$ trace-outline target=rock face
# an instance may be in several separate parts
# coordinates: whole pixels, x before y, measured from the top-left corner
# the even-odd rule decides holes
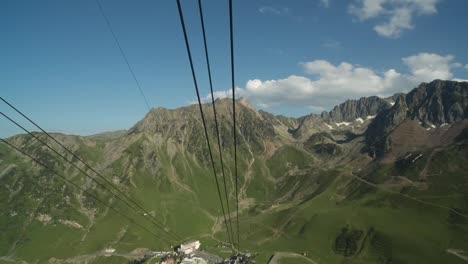
[[[165,137],[176,137],[182,139],[190,138],[190,135],[194,133],[194,126],[198,129],[202,122],[198,105],[190,105],[190,106],[174,109],[157,108],[152,110],[139,122],[130,129],[128,133],[140,133],[146,131],[150,131],[159,133]],[[236,103],[236,112],[237,128],[241,130],[246,130],[247,134],[253,136],[266,138],[275,136],[275,131],[271,122],[274,116],[267,118],[263,118],[266,114],[262,116],[253,106],[244,99],[239,99]],[[232,128],[232,103],[230,99],[223,99],[215,101],[220,130],[227,129],[229,132]],[[215,133],[215,129],[213,109],[211,104],[206,104],[202,106],[205,117],[205,120],[210,133]],[[229,136],[232,132],[225,134]]]
[[[392,108],[384,110],[378,114],[374,120],[369,126],[365,133],[367,147],[363,149],[366,151],[372,156],[378,156],[383,154],[388,148],[388,143],[386,140],[387,135],[393,129],[403,122],[407,118],[408,112],[408,108],[405,100],[405,96],[401,95],[396,99],[396,101]]]
[[[368,116],[375,116],[380,112],[391,107],[390,103],[384,99],[376,96],[372,96],[370,97],[363,97],[358,100],[348,100],[340,105],[336,106],[329,112],[323,112],[321,115],[322,118],[327,121],[340,122],[352,122],[358,118],[364,118]]]
[[[390,108],[380,112],[369,126],[365,133],[367,146],[366,150],[373,155],[381,155],[390,148],[388,135],[406,120],[411,120],[415,121],[428,130],[439,127],[452,124],[468,117],[468,83],[464,82],[446,81],[436,80],[430,83],[423,83],[412,91],[405,95],[401,94],[394,96],[395,104]]]
[[[392,108],[384,110],[377,115],[375,119],[369,126],[365,134],[369,137],[373,137],[373,136],[377,137],[388,132],[393,128],[399,125],[402,121],[406,119],[408,114],[408,107],[406,103],[405,97],[402,95],[397,98],[395,104]]]
[[[310,114],[310,115],[300,118],[299,126],[295,129],[291,130],[292,133],[295,138],[300,139],[305,139],[314,134],[326,130],[326,127],[324,127],[325,121],[324,123],[324,119],[320,116],[315,114]]]
[[[437,80],[430,83],[424,83],[406,95],[405,99],[409,108],[409,116],[413,119],[417,119],[422,122],[425,126],[432,125],[439,126],[446,123],[450,124],[468,117],[468,83],[464,82],[446,81]]]
[[[347,130],[352,127],[358,130],[365,128],[364,122],[367,124],[366,120],[371,119],[379,113],[391,107],[390,100],[385,99],[375,96],[363,97],[357,100],[348,100],[342,104],[335,106],[330,112],[323,112],[319,115],[315,114],[311,114],[298,119],[299,125],[296,129],[292,130],[293,136],[298,139],[305,140],[315,133],[334,130]]]

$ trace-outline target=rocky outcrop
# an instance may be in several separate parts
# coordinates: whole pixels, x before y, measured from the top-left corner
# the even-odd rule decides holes
[[[299,121],[299,125],[296,129],[292,131],[295,138],[305,140],[312,135],[316,133],[327,132],[334,130],[340,130],[340,131],[352,129],[360,130],[364,130],[371,119],[379,113],[391,107],[391,103],[388,100],[375,96],[363,97],[357,100],[348,100],[342,104],[335,106],[330,112],[323,112],[319,115],[315,114],[311,114],[298,119]]]
[[[358,100],[348,100],[341,104],[336,106],[329,112],[324,112],[320,115],[325,121],[332,122],[352,122],[358,118],[364,118],[368,116],[375,116],[380,112],[386,109],[390,108],[391,104],[384,99],[376,96],[369,97],[363,97]]]
[[[391,140],[389,140],[389,134],[406,120],[413,120],[419,122],[419,124],[428,130],[452,124],[468,117],[468,82],[461,82],[436,80],[430,83],[423,83],[406,95],[402,94],[393,97],[395,104],[390,108],[380,112],[369,126],[365,133],[367,146],[363,149],[373,156],[381,156],[391,148]]]
[[[409,110],[409,114],[412,119],[416,119],[420,121],[426,126],[432,125],[439,126],[446,123],[450,124],[468,117],[468,82],[461,82],[436,80],[430,83],[423,83],[417,88],[406,95],[406,99]]]

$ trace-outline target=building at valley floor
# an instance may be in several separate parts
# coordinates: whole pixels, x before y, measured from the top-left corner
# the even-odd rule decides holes
[[[182,254],[189,255],[191,254],[200,248],[201,243],[198,241],[190,241],[188,242],[182,243],[178,249],[177,250],[178,252]]]

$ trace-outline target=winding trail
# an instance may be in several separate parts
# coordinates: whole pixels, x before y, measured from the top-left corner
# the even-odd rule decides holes
[[[429,167],[431,163],[431,161],[434,155],[435,154],[440,150],[438,149],[433,149],[427,159],[426,163],[424,167],[421,171],[419,175],[420,179],[426,179],[429,175],[427,173],[429,169]]]
[[[452,254],[461,259],[468,262],[468,256],[464,255],[464,254],[468,253],[462,250],[456,249],[447,249],[446,251],[450,254]]]
[[[249,162],[248,165],[246,173],[245,172],[244,182],[239,191],[239,206],[241,210],[242,206],[244,208],[249,207],[250,203],[255,201],[251,198],[252,199],[247,198],[247,193],[246,193],[248,186],[249,186],[252,179],[252,166],[255,161],[255,157],[252,151],[251,150],[250,146],[241,132],[240,135],[244,141],[252,158]]]
[[[102,250],[97,252],[90,254],[81,255],[64,259],[61,259],[53,258],[48,262],[51,263],[88,263],[89,261],[93,261],[98,258],[100,257],[104,257],[115,256],[124,258],[129,261],[131,261],[144,257],[144,253],[135,252],[125,253],[106,253]],[[137,249],[133,250],[136,251]]]
[[[368,181],[358,176],[351,173],[350,176],[361,182],[366,184],[370,186],[388,193],[399,195],[406,198],[423,204],[428,205],[435,207],[436,207],[450,211],[456,214],[468,219],[468,215],[462,213],[452,208],[445,206],[425,201],[396,191],[392,191],[382,187],[374,183]]]

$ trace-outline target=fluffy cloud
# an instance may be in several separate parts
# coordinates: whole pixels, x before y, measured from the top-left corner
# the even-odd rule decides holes
[[[232,98],[232,90],[226,90],[224,91],[214,91],[213,96],[215,100],[218,99]],[[240,88],[236,87],[236,98],[239,97],[244,97],[245,95],[245,90]],[[212,102],[212,99],[211,94],[209,94],[202,98],[201,99],[204,103]],[[198,103],[195,101],[194,101],[190,103],[194,103]]]
[[[258,79],[250,80],[247,83],[244,90],[244,95],[255,103],[266,104],[270,106],[281,105],[303,106],[315,110],[328,108],[337,103],[350,98],[358,98],[362,96],[377,95],[389,95],[402,90],[407,90],[412,87],[412,80],[392,69],[380,74],[377,73],[371,69],[353,65],[349,63],[345,62],[335,65],[322,59],[302,64],[305,74],[312,75],[309,77],[293,75],[283,79],[262,81]]]
[[[326,61],[319,60],[303,64],[304,71],[308,74],[315,75],[318,79],[313,82],[312,86],[315,90],[315,94],[326,96],[336,96],[343,92],[343,88],[347,87],[346,89],[352,90],[356,94],[377,94],[382,92],[385,88],[382,82],[382,78],[376,74],[373,70],[353,65],[347,62],[343,62],[336,66]]]
[[[400,36],[404,30],[414,29],[412,21],[415,15],[431,15],[437,13],[436,5],[441,0],[355,0],[355,3],[351,4],[348,10],[350,14],[356,17],[361,21],[363,21],[380,17],[385,17],[385,22],[375,25],[374,29],[379,35],[390,38],[396,38]]]
[[[411,71],[412,77],[419,81],[423,81],[427,82],[436,79],[452,79],[453,75],[451,71],[452,68],[456,67],[458,63],[452,63],[454,57],[450,55],[445,56],[441,56],[436,54],[425,53],[421,53],[411,57],[403,58],[403,62],[409,67]]]
[[[356,65],[346,62],[342,62],[336,65],[324,60],[317,60],[300,64],[306,76],[294,75],[281,79],[263,81],[258,79],[249,80],[243,88],[237,88],[236,92],[239,97],[245,97],[261,108],[267,108],[281,105],[286,106],[301,106],[316,111],[330,108],[334,105],[347,99],[373,95],[388,96],[398,92],[406,92],[423,82],[429,82],[435,79],[454,79],[451,70],[458,64],[451,55],[444,56],[428,53],[418,53],[420,54],[402,58],[402,62],[408,69],[408,73],[401,73],[393,68],[383,72],[377,72],[372,69]],[[231,90],[215,92],[215,98],[226,98],[231,96]],[[211,97],[207,96],[204,101],[211,101]]]
[[[362,21],[369,19],[374,18],[383,13],[385,9],[384,10],[383,4],[387,1],[385,0],[361,0],[360,3],[361,3],[360,7],[356,6],[355,4],[351,4],[349,7],[349,13],[356,16]]]
[[[379,35],[392,38],[400,37],[402,30],[413,29],[412,20],[412,13],[410,9],[404,8],[400,8],[395,10],[389,21],[385,23],[381,24],[375,26],[374,29]]]

